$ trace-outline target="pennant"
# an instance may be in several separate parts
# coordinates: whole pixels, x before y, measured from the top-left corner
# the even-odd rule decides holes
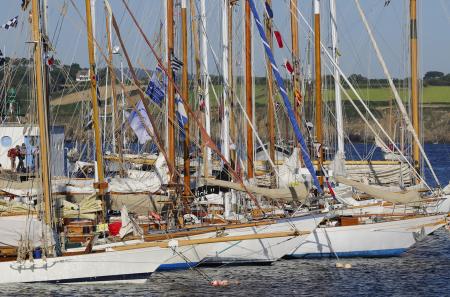
[[[271,19],[273,18],[273,13],[272,9],[270,5],[266,0],[265,3],[265,7],[267,16]]]
[[[283,48],[283,44],[282,37],[279,31],[274,31],[274,33],[277,43],[279,47],[279,48]]]
[[[281,96],[284,104],[286,108],[289,120],[292,126],[296,137],[302,151],[302,157],[306,167],[311,175],[313,179],[314,184],[318,192],[322,194],[323,192],[316,174],[316,171],[309,156],[308,146],[307,146],[297,121],[285,87],[284,82],[280,74],[271,49],[269,46],[263,26],[256,8],[254,0],[248,0],[260,37],[268,59],[270,62],[271,68]]]
[[[171,65],[172,71],[176,72],[180,70],[183,66],[183,62],[177,58],[173,53],[171,56]]]
[[[17,27],[18,23],[18,16],[17,16],[13,18],[8,21],[3,25],[1,27],[7,30],[11,28],[11,27],[13,28]]]
[[[145,92],[153,101],[159,105],[161,105],[162,101],[164,100],[165,94],[165,89],[162,82],[158,78],[157,72],[156,70],[153,74],[151,79]]]
[[[136,106],[136,110],[133,110],[128,116],[128,120],[131,128],[134,132],[137,137],[140,144],[144,144],[152,138],[148,133],[146,127],[150,128],[151,134],[154,131],[147,113],[141,99]]]
[[[185,126],[188,122],[188,117],[182,100],[178,93],[175,97],[176,111],[176,115],[178,123],[180,127],[180,136],[181,140],[184,140],[186,134],[185,130]]]
[[[46,63],[50,68],[53,64],[54,66],[54,63],[55,61],[53,56],[49,57],[51,58],[47,57],[46,62]]]
[[[291,75],[294,71],[294,69],[291,63],[287,60],[286,59],[285,66],[286,69]]]

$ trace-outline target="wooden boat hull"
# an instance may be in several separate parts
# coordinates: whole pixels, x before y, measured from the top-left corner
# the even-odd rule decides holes
[[[446,224],[446,215],[435,215],[431,216],[418,217],[386,222],[347,226],[317,228],[309,235],[307,239],[291,252],[287,257],[291,258],[326,257],[368,257],[391,256],[397,256],[406,251],[417,242],[421,240],[428,235]]]
[[[107,249],[103,252],[58,257],[54,258],[28,260],[22,263],[14,261],[4,262],[0,262],[0,283],[25,283],[40,282],[63,283],[94,282],[141,282],[146,281],[151,274],[164,262],[172,256],[172,249],[164,248],[153,247],[121,251],[115,251]]]

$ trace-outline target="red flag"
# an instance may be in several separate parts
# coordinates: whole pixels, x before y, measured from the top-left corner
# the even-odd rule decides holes
[[[274,34],[279,47],[279,48],[283,48],[282,36],[281,35],[279,31],[274,31]]]
[[[293,66],[291,65],[289,61],[286,60],[285,65],[286,68],[288,72],[292,74],[294,70]]]

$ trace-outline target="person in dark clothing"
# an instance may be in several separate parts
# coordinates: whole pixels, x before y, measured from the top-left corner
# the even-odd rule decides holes
[[[17,169],[17,172],[25,172],[26,170],[24,165],[24,161],[26,156],[26,145],[23,143],[21,147],[18,148],[19,151],[18,156],[19,161]]]

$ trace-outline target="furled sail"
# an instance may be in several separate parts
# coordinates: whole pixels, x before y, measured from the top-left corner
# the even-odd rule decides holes
[[[360,191],[379,199],[394,203],[405,203],[403,204],[414,202],[418,202],[421,200],[421,196],[417,190],[413,190],[400,192],[393,192],[369,185],[342,177],[336,175],[335,180],[346,185],[354,187]]]
[[[205,178],[204,182],[210,185],[212,185],[232,189],[239,191],[247,191],[264,196],[271,199],[283,200],[290,201],[298,201],[303,202],[307,199],[308,195],[308,191],[303,183],[295,186],[277,189],[271,189],[253,186],[245,186],[245,190],[242,185],[237,183],[209,178]]]

